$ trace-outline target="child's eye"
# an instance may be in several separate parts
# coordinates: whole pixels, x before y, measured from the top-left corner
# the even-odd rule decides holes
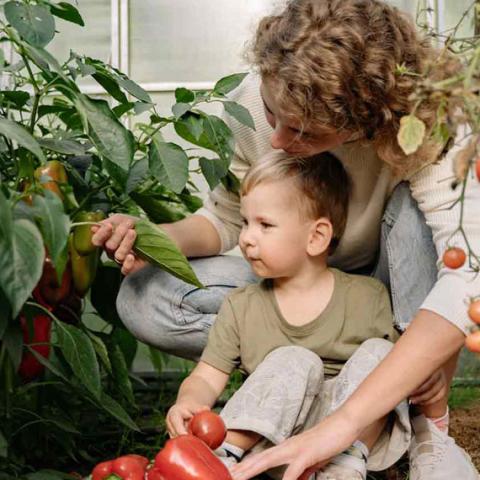
[[[273,225],[270,224],[266,222],[261,222],[262,229],[263,228],[269,228],[273,226]]]

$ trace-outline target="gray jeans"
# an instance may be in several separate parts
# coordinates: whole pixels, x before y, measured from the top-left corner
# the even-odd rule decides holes
[[[124,278],[117,300],[117,309],[124,324],[137,338],[165,352],[189,359],[198,360],[206,344],[209,329],[213,323],[220,306],[226,294],[233,289],[258,280],[251,270],[249,265],[243,258],[231,256],[217,256],[192,260],[191,264],[201,282],[209,288],[202,290],[183,282],[155,267],[149,266]],[[405,329],[433,286],[437,273],[436,261],[437,257],[430,229],[412,197],[408,185],[402,182],[394,191],[387,205],[382,223],[379,256],[372,275],[384,282],[390,291],[396,324],[401,330]]]

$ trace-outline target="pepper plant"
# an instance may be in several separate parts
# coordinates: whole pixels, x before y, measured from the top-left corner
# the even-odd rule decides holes
[[[3,3],[0,18],[0,68],[3,88],[0,92],[0,472],[15,476],[49,464],[60,456],[74,462],[93,461],[95,451],[78,449],[79,438],[92,433],[91,419],[108,417],[132,432],[140,429],[134,418],[138,415],[130,370],[137,343],[124,327],[115,310],[115,298],[122,278],[117,265],[104,260],[90,242],[90,226],[112,212],[123,212],[142,217],[137,227],[136,251],[173,275],[201,287],[187,261],[155,223],[176,221],[198,209],[202,204],[190,174],[202,173],[211,188],[222,182],[228,189],[237,189],[238,181],[228,168],[234,151],[233,133],[222,119],[201,110],[202,103],[222,102],[227,113],[246,126],[255,128],[247,110],[225,96],[240,84],[246,74],[233,74],[218,81],[211,92],[177,88],[171,116],[160,116],[147,92],[116,68],[97,59],[70,52],[68,59],[57,60],[46,48],[56,35],[55,18],[84,26],[80,12],[70,3],[47,0],[12,0]],[[87,293],[97,313],[106,323],[101,332],[84,324],[82,313]],[[101,100],[82,93],[78,81],[91,76],[106,92]],[[178,136],[191,144],[188,150],[163,138],[162,129],[171,124]],[[127,126],[138,114],[149,113],[149,122],[137,122],[132,130]]]

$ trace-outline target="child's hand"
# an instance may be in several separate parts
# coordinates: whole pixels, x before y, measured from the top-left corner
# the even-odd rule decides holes
[[[193,415],[201,411],[210,410],[208,406],[186,403],[175,403],[169,410],[166,417],[166,424],[168,432],[171,438],[188,433],[187,428],[189,422]]]
[[[410,398],[411,404],[422,405],[429,405],[438,401],[446,395],[447,395],[447,381],[443,370],[438,370],[423,384],[415,391],[411,394]]]

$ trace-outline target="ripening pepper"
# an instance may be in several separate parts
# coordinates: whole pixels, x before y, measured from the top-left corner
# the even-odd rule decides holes
[[[198,438],[192,435],[181,435],[167,441],[164,448],[158,453],[155,459],[153,467],[147,471],[146,478],[148,480],[233,480],[227,468],[204,442]]]
[[[44,261],[42,276],[33,292],[33,298],[41,304],[47,307],[55,306],[67,297],[71,291],[72,281],[72,274],[70,266],[67,264],[63,274],[61,282],[59,282],[56,270],[50,257],[47,255]]]
[[[84,297],[94,280],[96,274],[99,256],[99,251],[97,250],[90,254],[85,256],[80,255],[75,248],[73,234],[69,238],[69,246],[70,262],[72,270],[73,284],[75,291],[79,297]]]
[[[49,190],[56,194],[63,202],[64,196],[60,189],[59,184],[66,184],[68,180],[67,174],[64,166],[61,162],[56,160],[46,162],[46,164],[39,167],[35,170],[34,174],[37,181],[40,181],[42,176],[47,176],[52,179],[43,183],[42,182],[42,187],[47,190]]]
[[[80,255],[85,256],[91,254],[99,248],[94,246],[91,241],[92,237],[91,225],[83,225],[75,227],[74,234],[74,245],[76,250]],[[94,212],[81,212],[75,216],[75,222],[99,222],[105,218],[104,212],[100,211]]]
[[[150,461],[145,457],[133,454],[129,454],[112,460],[100,463],[92,470],[92,480],[102,480],[109,477],[110,475],[114,474],[124,480],[144,480],[146,469]]]
[[[50,351],[51,319],[48,315],[38,315],[33,318],[33,336],[30,340],[29,327],[26,320],[22,315],[20,318],[21,326],[23,333],[23,340],[24,344],[31,344],[42,343],[42,345],[33,345],[30,347],[45,358],[48,358]],[[30,380],[40,375],[44,371],[44,367],[30,351],[24,351],[19,368],[19,373],[22,378],[26,380]]]

